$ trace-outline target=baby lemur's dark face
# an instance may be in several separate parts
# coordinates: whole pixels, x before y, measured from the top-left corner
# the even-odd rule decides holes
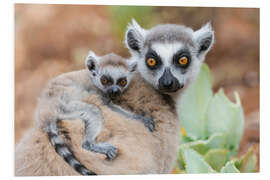
[[[126,76],[125,75],[117,77],[112,76],[109,72],[108,74],[103,74],[105,75],[100,76],[100,83],[102,84],[103,88],[102,88],[105,93],[109,98],[113,99],[120,95],[126,88],[129,85],[128,80],[131,79]]]
[[[128,86],[132,78],[133,74],[132,72],[125,68],[120,66],[113,66],[109,65],[99,69],[99,70],[93,78],[94,79],[96,79],[93,81],[96,86],[97,87],[108,97],[111,99],[114,99],[122,93]]]
[[[91,75],[91,78],[95,86],[102,91],[105,95],[111,99],[113,99],[120,95],[128,86],[132,79],[134,73],[136,69],[137,63],[128,61],[119,56],[114,54],[109,54],[101,57],[97,57],[93,52],[88,55],[88,56],[86,60],[86,66],[89,71]]]

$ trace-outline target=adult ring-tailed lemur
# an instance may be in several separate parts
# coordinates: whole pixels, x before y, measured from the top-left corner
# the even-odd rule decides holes
[[[103,105],[98,106],[104,114],[104,125],[111,135],[108,136],[106,141],[112,144],[117,144],[119,152],[119,156],[109,163],[103,158],[90,152],[83,151],[80,145],[81,141],[81,126],[78,124],[70,128],[71,122],[65,122],[64,127],[69,133],[70,141],[69,145],[77,157],[85,167],[98,174],[138,174],[161,173],[170,173],[176,158],[178,142],[179,123],[175,108],[175,100],[181,100],[181,96],[185,90],[193,81],[197,77],[201,65],[214,42],[214,33],[209,23],[196,31],[184,26],[171,24],[158,25],[150,29],[143,29],[134,21],[127,28],[125,39],[126,44],[131,54],[131,59],[136,59],[138,75],[136,74],[133,81],[129,86],[125,93],[121,95],[115,103],[132,111],[141,113],[147,117],[151,117],[155,122],[155,130],[152,134],[141,124],[135,121],[131,121],[120,113],[115,112]],[[47,142],[41,142],[38,145],[34,142],[39,138],[43,138],[44,135],[37,130],[33,129],[29,134],[36,133],[40,137],[25,136],[16,148],[16,175],[77,175],[78,173],[61,161],[54,152],[49,149],[41,149]],[[43,161],[44,157],[50,157],[50,159],[58,159],[55,163],[48,161]],[[26,156],[37,159],[36,161],[26,160],[22,158]],[[31,154],[28,147],[34,147],[37,149]],[[51,168],[40,168],[41,163],[46,167]],[[35,167],[40,167],[39,169],[34,171]]]

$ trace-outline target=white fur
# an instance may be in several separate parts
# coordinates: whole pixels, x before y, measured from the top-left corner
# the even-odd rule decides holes
[[[140,39],[139,46],[142,47],[144,42],[144,40],[147,34],[147,30],[143,29],[135,20],[136,19],[132,19],[132,23],[129,23],[127,27],[126,34],[125,32],[125,37],[128,37],[127,36],[127,34],[131,29],[134,30],[134,34],[137,39]],[[134,51],[130,51],[133,56],[137,56],[138,54],[138,53]],[[128,39],[126,38],[125,39],[125,41],[124,42],[127,47],[127,43],[128,44],[126,40]]]
[[[178,51],[183,48],[183,44],[180,42],[174,42],[172,43],[153,43],[152,45],[152,49],[160,56],[165,67],[167,67],[171,66],[173,55]]]
[[[214,38],[214,31],[212,29],[211,23],[209,22],[203,26],[198,30],[193,33],[193,37],[196,42],[199,43],[200,43],[200,41],[204,38],[209,37],[207,36],[212,36],[212,41],[208,49],[199,55],[200,57],[200,59],[204,59],[206,54],[207,54],[212,47],[214,43],[215,39]]]
[[[147,30],[143,29],[136,21],[135,19],[132,19],[132,26],[141,34],[143,38],[145,38],[147,33]]]

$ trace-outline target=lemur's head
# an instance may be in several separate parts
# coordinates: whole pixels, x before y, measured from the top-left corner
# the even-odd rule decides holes
[[[113,99],[119,95],[127,88],[129,84],[132,79],[133,73],[136,70],[137,64],[136,62],[131,62],[131,60],[126,60],[120,56],[117,55],[112,53],[99,57],[94,52],[90,51],[86,59],[85,64],[90,73],[90,76],[95,86],[111,98]]]
[[[144,29],[133,19],[132,23],[128,25],[125,36],[125,43],[132,56],[131,58],[138,62],[138,70],[143,78],[155,88],[163,93],[169,94],[176,93],[185,86],[185,87],[193,81],[199,72],[202,63],[206,55],[212,46],[214,41],[214,34],[210,22],[195,32],[190,28],[180,25],[170,24],[158,25],[148,30]]]

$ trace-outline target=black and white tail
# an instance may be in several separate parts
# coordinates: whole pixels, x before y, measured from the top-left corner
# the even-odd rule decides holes
[[[48,124],[47,129],[47,133],[51,143],[54,147],[56,152],[72,167],[79,173],[82,175],[95,175],[97,174],[89,170],[77,160],[77,159],[73,154],[69,147],[66,145],[61,137],[58,133],[58,131],[57,124],[53,122],[49,123]]]

